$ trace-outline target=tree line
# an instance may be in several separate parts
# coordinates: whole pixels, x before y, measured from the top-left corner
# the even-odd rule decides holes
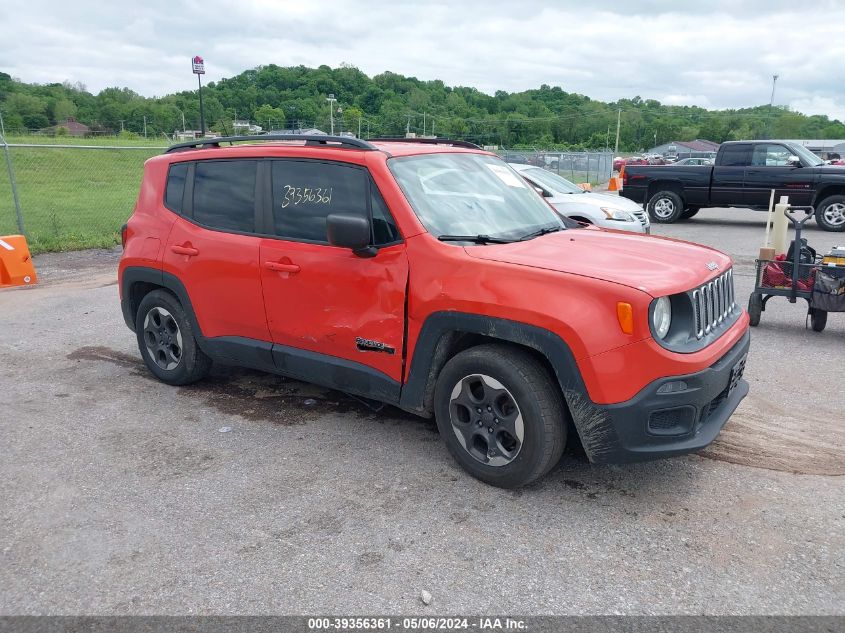
[[[353,66],[282,67],[270,63],[209,84],[202,89],[207,127],[220,134],[232,133],[234,121],[249,120],[265,129],[318,128],[328,132],[332,106],[336,130],[369,136],[400,136],[410,132],[471,140],[483,144],[580,150],[614,147],[617,119],[621,117],[619,151],[638,151],[668,141],[704,138],[718,142],[757,138],[845,138],[845,124],[822,115],[808,116],[781,106],[763,106],[715,111],[693,106],[671,106],[638,97],[607,103],[544,84],[538,88],[514,93],[498,90],[492,96],[470,87],[449,87],[439,80],[425,81],[386,71],[371,78]],[[196,89],[158,97],[144,97],[127,88],[111,87],[92,95],[81,83],[27,84],[0,72],[0,109],[7,133],[50,130],[71,117],[89,126],[94,134],[142,135],[146,123],[147,136],[172,136],[177,129],[199,129],[199,107]],[[326,99],[331,93],[337,100],[331,105]]]

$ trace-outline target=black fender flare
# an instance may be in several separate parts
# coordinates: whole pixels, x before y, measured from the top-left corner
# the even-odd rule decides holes
[[[448,349],[450,337],[463,334],[477,334],[496,340],[517,344],[533,349],[546,358],[553,369],[563,394],[574,393],[587,397],[587,391],[570,347],[560,336],[546,329],[520,322],[482,315],[449,311],[434,312],[426,318],[416,343],[409,373],[401,393],[400,406],[408,410],[419,412],[430,412],[434,384],[441,369],[449,358]]]
[[[191,325],[201,346],[204,339],[195,314],[190,298],[186,289],[179,278],[174,275],[155,268],[145,267],[127,267],[123,272],[120,292],[122,312],[127,325],[131,330],[135,331],[135,312],[137,306],[132,305],[131,296],[132,286],[137,283],[149,283],[163,288],[173,293],[185,309],[187,316],[191,321]]]

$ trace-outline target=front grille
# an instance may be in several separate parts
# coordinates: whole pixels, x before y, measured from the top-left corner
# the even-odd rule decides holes
[[[647,227],[649,224],[648,220],[647,215],[643,210],[632,211],[636,218],[641,223],[643,227]]]
[[[692,291],[692,299],[696,339],[700,339],[718,327],[736,308],[732,269],[729,270],[707,283]]]

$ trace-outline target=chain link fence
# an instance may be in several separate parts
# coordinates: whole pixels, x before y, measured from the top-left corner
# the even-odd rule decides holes
[[[606,183],[611,179],[613,164],[613,154],[609,152],[565,152],[530,150],[511,150],[501,149],[496,152],[507,162],[532,165],[544,168],[559,175],[576,184],[588,183],[594,186]]]
[[[162,152],[164,147],[134,146],[21,143],[3,143],[0,176],[0,235],[22,233],[27,236],[30,248],[34,253],[50,251],[113,246],[120,241],[119,228],[130,216],[139,190],[145,160]]]
[[[66,139],[64,144],[43,142],[49,139],[22,138],[20,142],[11,142],[0,137],[3,164],[0,170],[0,235],[22,233],[27,236],[31,251],[38,252],[114,246],[120,241],[119,230],[132,212],[143,174],[143,163],[149,158],[161,153],[166,146],[133,141],[131,145],[120,145],[118,139]],[[601,184],[608,181],[612,172],[612,154],[607,152],[570,152],[499,150],[499,154],[506,161],[543,167],[575,183]]]

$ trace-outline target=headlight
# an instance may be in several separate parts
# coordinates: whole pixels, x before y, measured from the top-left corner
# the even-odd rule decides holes
[[[618,209],[606,207],[601,207],[601,209],[609,220],[623,221],[627,222],[631,222],[635,221],[635,217],[629,212]]]
[[[672,316],[671,303],[668,297],[661,297],[654,302],[654,306],[651,315],[651,323],[653,331],[658,338],[664,339],[670,329]]]

